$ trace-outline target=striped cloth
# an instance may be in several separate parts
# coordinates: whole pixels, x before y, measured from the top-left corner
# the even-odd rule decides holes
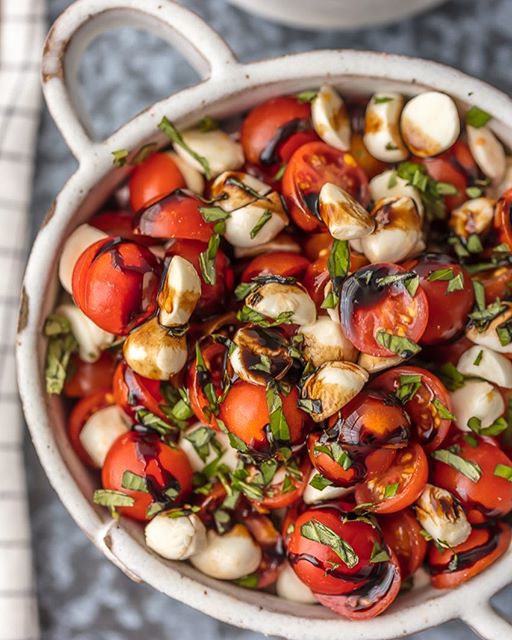
[[[40,106],[39,64],[46,23],[43,0],[0,0],[0,417],[0,640],[35,640],[39,637],[37,607],[32,569],[31,543],[22,449],[23,425],[16,387],[14,349],[19,290],[27,251],[29,225],[28,210],[30,199],[34,154]]]

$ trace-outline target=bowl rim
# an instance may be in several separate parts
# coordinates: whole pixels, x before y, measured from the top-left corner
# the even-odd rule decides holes
[[[223,621],[260,632],[304,640],[314,633],[331,640],[344,633],[347,638],[395,638],[459,616],[484,637],[495,638],[497,628],[510,635],[510,626],[489,607],[487,600],[508,582],[507,576],[512,568],[512,549],[484,573],[451,592],[440,592],[419,604],[407,600],[397,609],[369,621],[349,622],[312,606],[295,605],[298,613],[282,611],[285,606],[277,597],[209,579],[187,565],[162,561],[145,549],[130,523],[119,524],[94,507],[78,486],[58,446],[51,422],[58,412],[57,402],[45,395],[42,371],[44,307],[54,290],[55,259],[69,230],[78,224],[77,210],[101,178],[112,170],[112,149],[134,149],[155,134],[156,124],[167,112],[181,126],[188,126],[206,112],[228,113],[230,104],[237,100],[237,111],[293,85],[295,91],[318,85],[322,80],[392,82],[408,85],[412,92],[427,87],[445,91],[462,102],[480,105],[495,117],[494,128],[511,145],[512,129],[506,127],[507,120],[512,123],[512,101],[503,93],[482,82],[444,65],[405,56],[346,50],[317,51],[290,55],[244,65],[236,62],[229,49],[204,22],[187,9],[163,0],[79,0],[60,17],[50,32],[42,61],[45,96],[54,118],[80,164],[55,200],[36,238],[29,258],[22,289],[17,344],[18,382],[24,411],[34,444],[52,486],[78,525],[103,553],[133,579],[146,582],[162,592]],[[132,21],[149,14],[176,29],[177,15],[189,33],[207,34],[208,42],[194,42],[196,65],[208,79],[154,104],[102,142],[92,142],[74,109],[66,76],[77,61],[66,64],[65,56],[76,55],[113,18],[125,17]],[[203,65],[213,49],[217,51],[219,62]],[[162,30],[151,20],[150,29]],[[58,61],[55,50],[62,52]]]

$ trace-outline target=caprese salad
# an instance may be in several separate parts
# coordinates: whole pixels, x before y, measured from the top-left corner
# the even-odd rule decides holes
[[[47,318],[47,392],[69,398],[68,434],[75,453],[99,476],[93,502],[143,524],[148,548],[168,560],[187,560],[206,575],[250,588],[273,590],[280,596],[300,603],[320,603],[349,619],[367,619],[382,613],[422,572],[436,588],[456,587],[484,570],[507,550],[512,535],[505,519],[512,508],[512,160],[490,125],[491,116],[475,105],[463,114],[449,95],[430,90],[410,98],[388,91],[345,101],[333,86],[272,98],[250,110],[228,134],[211,116],[183,131],[165,117],[158,126],[170,141],[166,149],[151,143],[135,150],[113,150],[114,164],[127,174],[125,183],[100,212],[70,233],[61,253],[58,272],[63,291],[54,313]]]

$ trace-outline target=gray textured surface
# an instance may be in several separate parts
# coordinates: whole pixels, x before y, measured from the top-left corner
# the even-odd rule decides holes
[[[225,639],[256,640],[260,635],[235,629],[210,619],[141,585],[135,585],[103,558],[77,528],[52,491],[38,463],[31,445],[27,444],[27,460],[39,599],[44,640],[168,640]],[[431,12],[390,27],[346,33],[315,33],[281,27],[244,14],[220,0],[184,0],[185,4],[201,14],[229,43],[243,61],[282,53],[322,48],[347,47],[388,51],[430,58],[453,65],[512,93],[512,0],[454,0]],[[108,133],[146,105],[195,81],[195,73],[159,39],[129,30],[120,30],[98,40],[86,56],[82,69],[84,96],[99,136]],[[51,200],[72,172],[76,165],[46,111],[41,122],[32,210],[36,228]],[[411,636],[410,640],[439,640],[448,636],[453,640],[470,640],[477,637],[457,621]],[[498,608],[512,616],[512,587],[495,599]],[[69,4],[69,0],[49,0],[49,20],[53,19]]]

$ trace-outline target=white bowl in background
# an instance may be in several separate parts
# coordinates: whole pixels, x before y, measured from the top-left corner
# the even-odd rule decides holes
[[[318,638],[325,640],[385,640],[411,633],[457,617],[463,619],[486,640],[512,638],[512,627],[494,612],[487,601],[511,580],[512,550],[483,573],[452,591],[433,590],[426,581],[398,599],[386,613],[373,620],[352,622],[340,618],[324,607],[294,604],[267,593],[253,591],[204,576],[188,564],[168,562],[150,553],[144,546],[142,530],[135,522],[112,520],[106,510],[92,504],[91,499],[97,478],[80,463],[66,436],[65,409],[62,399],[46,395],[44,380],[45,340],[41,334],[45,317],[53,308],[58,290],[57,259],[67,235],[79,224],[90,218],[125,177],[128,169],[112,169],[112,150],[134,149],[151,140],[167,143],[156,127],[165,114],[182,127],[192,124],[205,114],[220,118],[234,115],[271,96],[316,87],[326,80],[336,85],[344,96],[378,90],[395,90],[411,95],[428,88],[451,93],[462,112],[474,103],[493,115],[493,129],[512,147],[512,100],[487,84],[434,62],[399,56],[350,50],[318,51],[241,65],[221,38],[195,14],[168,0],[79,0],[62,14],[49,33],[44,50],[42,70],[45,98],[59,129],[78,160],[79,167],[56,198],[38,234],[29,259],[22,290],[17,349],[19,388],[32,438],[48,478],[71,515],[98,548],[132,579],[146,582],[162,592],[212,616],[238,626],[295,640]],[[202,82],[154,104],[103,141],[95,141],[89,135],[82,111],[76,76],[82,51],[99,33],[124,25],[148,29],[167,39],[185,55],[204,78]]]

